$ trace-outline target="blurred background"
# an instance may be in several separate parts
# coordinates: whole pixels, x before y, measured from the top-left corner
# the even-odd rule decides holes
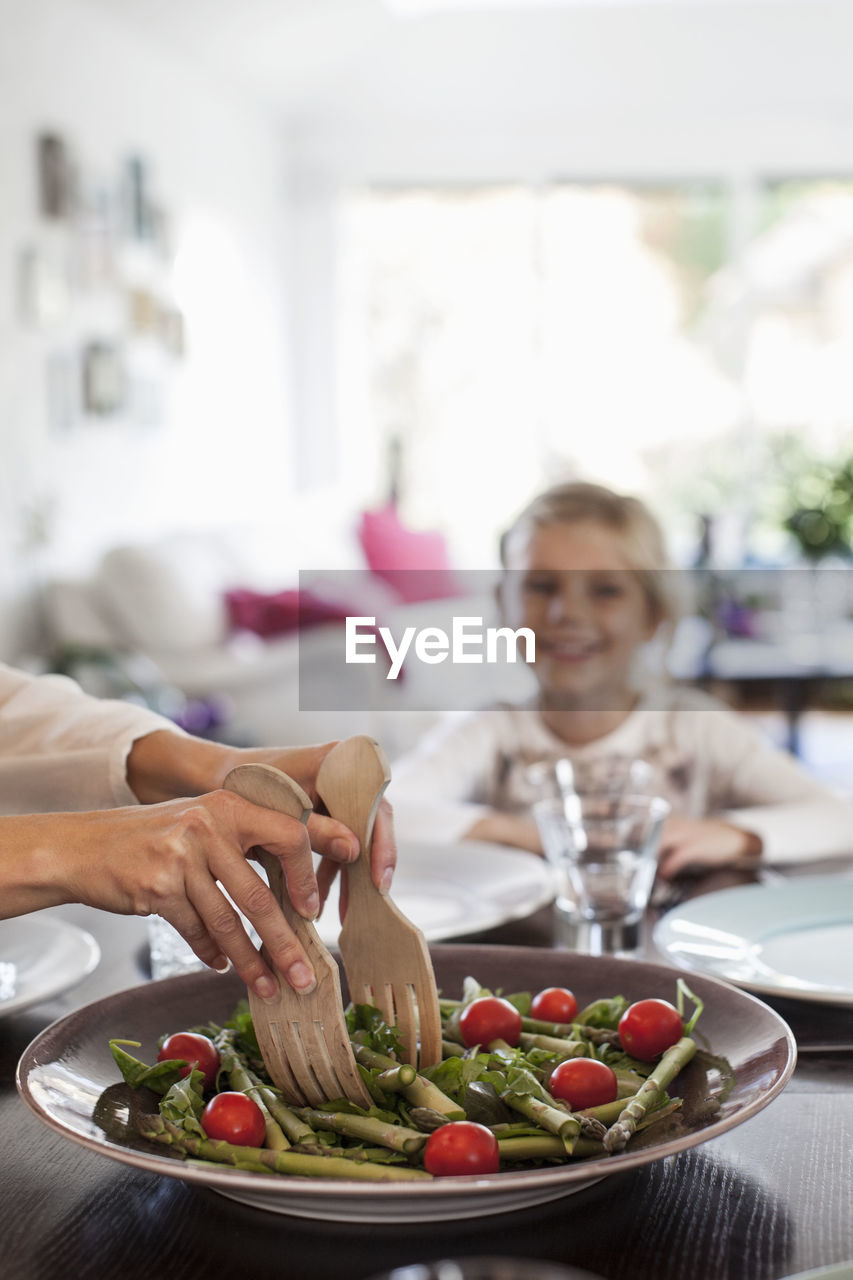
[[[853,531],[853,5],[846,0],[250,0],[0,0],[0,658],[90,674],[98,689],[168,687],[174,695],[232,706],[238,689],[278,679],[299,569],[379,570],[371,612],[389,604],[387,568],[491,568],[497,532],[541,485],[577,475],[641,494],[663,518],[676,563],[734,569],[847,564]],[[765,641],[755,601],[732,601],[754,611],[733,630]],[[235,735],[264,736],[257,721],[236,718]]]

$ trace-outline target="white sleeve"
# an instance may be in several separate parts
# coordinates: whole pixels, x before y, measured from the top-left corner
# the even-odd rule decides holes
[[[503,714],[499,711],[485,711],[443,721],[427,734],[416,747],[392,764],[392,781],[387,795],[394,808],[396,833],[407,839],[451,844],[461,840],[476,822],[491,811],[491,805],[476,802],[493,770],[500,737],[498,718]]]
[[[725,710],[698,713],[704,728],[712,775],[711,793],[718,803],[713,806],[723,819],[756,833],[763,841],[763,859],[768,863],[787,863],[832,857],[853,853],[853,804],[817,781],[788,753],[771,745],[735,711]]]
[[[134,740],[159,730],[183,733],[170,721],[149,710],[127,702],[89,697],[70,679],[58,675],[32,676],[0,664],[0,814],[80,811],[139,803],[126,781],[126,760]]]
[[[828,792],[823,798],[787,804],[769,805],[726,811],[725,818],[736,825],[754,832],[763,840],[763,861],[773,865],[853,855],[853,804]]]

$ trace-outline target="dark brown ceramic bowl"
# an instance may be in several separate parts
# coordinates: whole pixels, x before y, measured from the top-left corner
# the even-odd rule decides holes
[[[136,1136],[129,1122],[134,1108],[151,1109],[151,1094],[130,1090],[121,1081],[107,1044],[110,1037],[141,1041],[140,1058],[154,1062],[159,1036],[203,1022],[226,1020],[245,991],[237,977],[204,972],[142,985],[96,1002],[47,1027],[27,1048],[18,1066],[18,1087],[25,1101],[43,1121],[63,1136],[114,1159],[203,1186],[263,1209],[302,1217],[344,1221],[406,1222],[455,1219],[506,1212],[557,1199],[609,1174],[640,1166],[706,1141],[751,1118],[783,1090],[795,1067],[796,1051],[792,1032],[778,1015],[754,997],[714,979],[690,974],[690,986],[706,1004],[698,1029],[711,1052],[729,1063],[734,1079],[727,1090],[718,1072],[693,1060],[674,1084],[685,1105],[667,1120],[636,1136],[623,1154],[560,1166],[428,1182],[366,1183],[289,1178],[184,1162]],[[660,965],[542,949],[454,945],[432,947],[438,986],[449,997],[459,996],[464,976],[473,975],[484,985],[509,991],[536,990],[555,984],[571,987],[582,1005],[597,997],[621,994],[632,1000],[649,996],[674,1000],[677,971]]]

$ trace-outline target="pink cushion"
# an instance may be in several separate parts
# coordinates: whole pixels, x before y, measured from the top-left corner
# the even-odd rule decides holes
[[[379,510],[363,512],[358,533],[367,562],[372,572],[389,584],[402,601],[413,602],[451,597],[460,594],[449,561],[445,539],[440,533],[432,531],[416,531],[406,528],[400,521],[395,507],[391,505]]]
[[[225,592],[225,602],[229,624],[232,630],[249,631],[266,638],[345,619],[348,614],[342,605],[327,601],[306,591],[288,590],[272,593],[263,593],[243,588],[234,588]]]

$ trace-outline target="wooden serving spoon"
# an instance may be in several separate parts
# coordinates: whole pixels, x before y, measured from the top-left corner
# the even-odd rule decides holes
[[[309,994],[298,994],[278,972],[264,946],[260,949],[278,983],[278,997],[265,1001],[249,989],[249,1003],[260,1048],[269,1074],[287,1101],[297,1105],[315,1105],[344,1095],[363,1108],[373,1104],[357,1068],[344,1018],[338,966],[311,923],[298,914],[291,903],[279,859],[259,847],[253,851],[267,873],[269,883],[287,921],[304,948],[318,980],[315,988]],[[257,805],[279,811],[306,823],[312,809],[311,801],[301,787],[280,770],[266,764],[245,764],[229,772],[223,786]]]

